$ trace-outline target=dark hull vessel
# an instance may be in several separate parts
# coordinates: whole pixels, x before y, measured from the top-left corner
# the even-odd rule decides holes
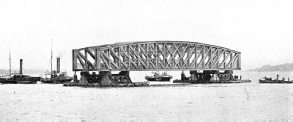
[[[145,79],[149,81],[169,81],[173,78],[168,76],[169,77],[158,77],[146,76]]]
[[[34,77],[26,75],[14,75],[9,78],[0,78],[0,83],[5,84],[36,84],[38,80],[39,82],[41,78],[39,77]]]
[[[60,74],[55,71],[53,71],[51,75],[51,78],[42,78],[41,81],[42,83],[57,84],[62,84],[67,82],[71,82],[73,79],[73,77],[71,77],[67,76],[67,73],[65,72],[63,72]]]
[[[9,71],[9,75],[3,76],[1,76],[0,81],[0,83],[7,84],[36,84],[38,80],[39,81],[40,81],[41,77],[35,77],[27,75],[23,75],[22,72],[22,67],[23,61],[24,60],[20,59],[20,69],[19,73],[13,73],[12,75],[11,70],[11,64],[10,66]],[[11,63],[10,54],[9,52],[9,62]]]
[[[271,77],[269,78],[265,76],[263,79],[259,79],[259,83],[293,83],[293,81],[290,81],[288,77],[288,80],[285,80],[284,76],[281,81],[280,79],[279,81],[279,77],[278,73],[276,79],[272,79]]]
[[[39,82],[41,79],[41,77],[34,77],[26,75],[14,75],[12,78],[12,80],[15,80],[17,84],[36,84],[38,80]]]
[[[9,78],[8,79],[6,78],[0,78],[0,83],[3,84],[17,84],[17,81],[15,80],[13,80]]]
[[[145,79],[149,81],[169,81],[173,78],[172,77],[171,75],[167,75],[166,73],[161,74],[161,75],[156,73],[152,76],[146,76]]]
[[[293,83],[293,81],[289,81],[279,80],[261,80],[260,78],[259,83]]]
[[[62,84],[68,82],[70,82],[74,79],[70,77],[62,78],[60,78],[56,77],[58,78],[45,78],[41,79],[41,82],[45,83],[54,84]]]
[[[36,81],[22,80],[21,81],[17,81],[17,84],[36,84]]]

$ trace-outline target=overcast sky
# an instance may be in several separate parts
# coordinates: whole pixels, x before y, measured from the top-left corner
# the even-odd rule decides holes
[[[216,45],[239,51],[242,53],[242,69],[252,69],[267,64],[275,65],[286,63],[293,63],[293,0],[193,0],[125,0],[120,1],[116,0],[0,0],[0,56],[1,58],[0,69],[9,69],[9,49],[11,50],[12,60],[12,69],[18,69],[19,65],[19,59],[24,59],[24,69],[49,69],[50,53],[52,40],[53,40],[54,62],[53,66],[55,66],[57,56],[61,56],[61,70],[71,71],[71,53],[72,49],[109,43],[132,41],[172,40],[181,41],[192,41]]]

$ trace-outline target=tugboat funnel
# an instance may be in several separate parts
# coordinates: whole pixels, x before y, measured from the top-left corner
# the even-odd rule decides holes
[[[60,73],[60,58],[58,56],[57,61],[57,73]]]
[[[22,75],[22,69],[23,61],[24,60],[20,59],[20,69],[19,74]]]

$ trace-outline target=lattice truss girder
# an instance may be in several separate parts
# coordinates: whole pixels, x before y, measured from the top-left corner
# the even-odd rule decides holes
[[[74,49],[72,55],[73,53],[73,71],[97,71],[110,70],[114,71],[131,70],[137,71],[158,70],[183,70],[187,69],[194,70],[198,69],[215,70],[237,70],[241,69],[241,53],[236,51],[221,47],[206,44],[190,42],[150,42],[130,43],[126,43],[83,48],[81,49]]]

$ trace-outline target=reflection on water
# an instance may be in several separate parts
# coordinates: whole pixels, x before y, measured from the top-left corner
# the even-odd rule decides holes
[[[258,84],[258,79],[266,75],[269,77],[275,77],[277,72],[267,73],[242,73],[243,77],[252,79],[252,83],[236,84],[197,84],[189,86],[163,87],[146,87],[124,88],[91,88],[69,87],[62,87],[62,85],[38,84],[22,84],[0,85],[0,119],[3,121],[18,121],[16,120],[28,121],[32,120],[37,121],[49,120],[56,121],[88,120],[101,121],[193,121],[200,120],[209,121],[238,121],[281,120],[279,121],[293,119],[293,89],[293,84]],[[292,73],[279,73],[278,74],[285,77],[293,76]]]

